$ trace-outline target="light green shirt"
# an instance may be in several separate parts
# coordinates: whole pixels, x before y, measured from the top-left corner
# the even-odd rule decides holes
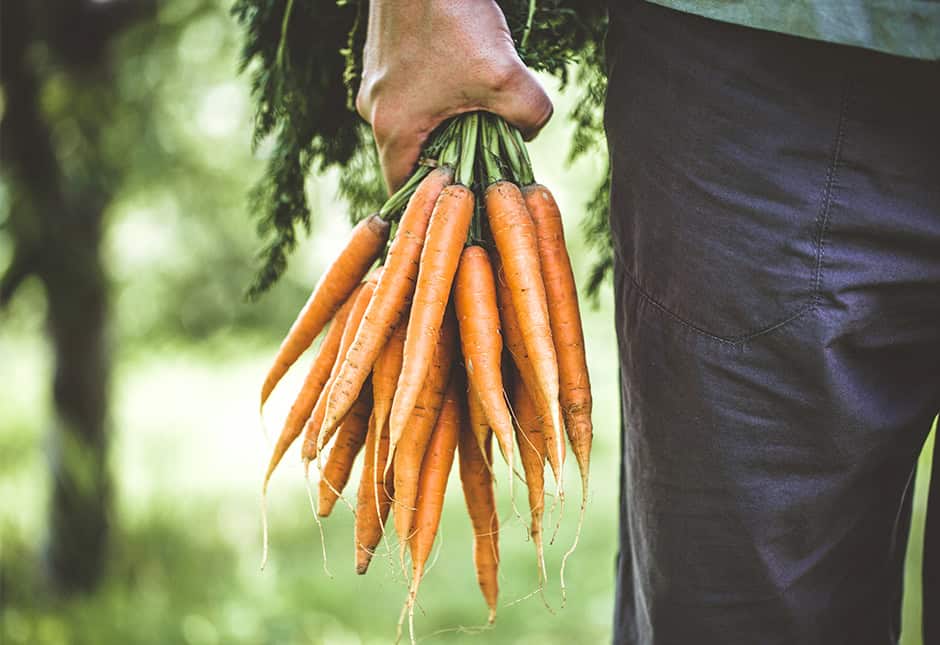
[[[931,60],[940,60],[940,0],[667,0],[648,0],[663,6],[716,20],[750,27],[875,50],[900,56]]]

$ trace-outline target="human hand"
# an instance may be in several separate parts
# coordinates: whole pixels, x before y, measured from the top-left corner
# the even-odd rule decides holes
[[[370,3],[369,23],[363,58],[363,75],[356,102],[358,112],[372,126],[386,183],[390,192],[402,185],[413,170],[426,137],[444,120],[464,112],[484,110],[500,115],[519,129],[527,139],[533,138],[553,114],[551,101],[533,74],[517,56],[503,13],[493,0],[377,0]]]

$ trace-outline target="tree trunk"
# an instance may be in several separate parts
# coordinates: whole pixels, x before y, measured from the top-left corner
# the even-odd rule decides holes
[[[37,37],[35,22],[26,2],[4,3],[2,39],[2,81],[8,101],[0,129],[0,155],[14,195],[9,226],[15,242],[14,264],[0,285],[0,297],[10,298],[19,281],[30,273],[41,278],[48,301],[47,323],[55,355],[53,394],[56,419],[47,443],[53,482],[44,560],[52,588],[63,593],[92,590],[103,575],[109,534],[110,479],[107,464],[107,438],[106,425],[110,363],[106,346],[107,282],[99,259],[102,214],[110,195],[101,194],[98,183],[68,184],[56,155],[49,126],[39,105],[40,81],[26,54]]]
[[[46,551],[47,568],[54,585],[63,592],[92,589],[103,575],[109,533],[110,481],[107,459],[108,436],[106,426],[110,363],[106,343],[107,286],[99,258],[101,210],[95,209],[84,213],[73,212],[69,220],[78,225],[56,231],[46,248],[54,261],[44,262],[42,277],[48,297],[48,325],[55,352],[55,370],[53,388],[56,417],[49,447],[50,464],[53,481]]]

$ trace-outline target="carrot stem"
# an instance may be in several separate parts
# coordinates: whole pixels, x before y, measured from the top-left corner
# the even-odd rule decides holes
[[[523,167],[525,173],[522,178],[523,185],[529,185],[535,182],[531,160],[529,156],[528,151],[520,131],[515,128],[511,128],[512,134],[518,148],[522,156],[524,166]]]
[[[503,118],[497,118],[496,125],[503,150],[515,175],[517,181],[522,187],[534,183],[534,178],[530,160],[526,147],[519,130],[508,124]]]
[[[487,118],[484,122],[480,139],[480,155],[484,173],[483,182],[485,186],[501,181],[504,177],[502,170],[499,163],[500,156],[499,152],[500,150],[498,134],[494,127],[491,119]]]
[[[473,170],[476,144],[480,127],[480,119],[478,113],[474,112],[464,117],[462,121],[459,162],[456,173],[456,182],[464,186],[470,186],[473,178]]]
[[[456,135],[457,130],[455,128],[453,135],[442,148],[438,157],[438,164],[454,166],[459,157],[460,145],[460,137]]]

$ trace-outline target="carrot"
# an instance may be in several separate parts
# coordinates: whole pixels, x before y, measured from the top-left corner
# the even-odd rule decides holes
[[[373,410],[378,436],[388,436],[388,419],[395,393],[403,359],[403,350],[406,332],[406,325],[398,324],[390,339],[382,349],[374,365],[372,377],[373,391]],[[385,472],[389,455],[387,443],[384,455],[380,461],[377,455],[373,456],[379,472]],[[379,496],[375,496],[375,508],[380,506]],[[379,449],[379,444],[375,443],[374,450]]]
[[[535,402],[523,381],[518,377],[513,384],[512,403],[517,422],[516,433],[522,465],[528,490],[528,498],[531,519],[530,532],[536,551],[540,586],[546,580],[542,528],[544,508],[544,471],[546,456],[545,438]]]
[[[411,417],[400,438],[390,437],[389,451],[394,465],[394,524],[400,543],[400,558],[404,560],[404,551],[410,535],[418,490],[419,475],[423,458],[443,404],[451,373],[456,349],[456,331],[452,316],[446,315],[439,336],[434,359]]]
[[[586,495],[592,434],[592,399],[576,285],[565,243],[561,214],[551,192],[542,185],[536,184],[524,188],[523,194],[537,231],[539,255],[547,298],[550,322],[558,361],[560,388],[559,397],[570,442],[581,472],[583,491]]]
[[[468,379],[477,395],[489,425],[495,433],[505,459],[512,468],[513,434],[511,415],[505,400],[501,370],[502,343],[500,333],[498,312],[493,274],[486,251],[481,246],[469,246],[462,253],[456,279],[454,294],[460,333],[461,345]]]
[[[298,395],[289,412],[272,454],[263,480],[261,504],[263,539],[262,569],[264,568],[268,553],[268,534],[266,497],[268,484],[275,469],[292,443],[302,431],[305,422],[309,417],[316,401],[321,397],[325,384],[336,361],[350,311],[362,288],[358,285],[337,313],[332,322]]]
[[[287,416],[283,428],[274,448],[263,482],[262,491],[266,491],[271,476],[290,446],[300,433],[327,381],[338,354],[341,340],[349,313],[361,287],[357,286],[335,316],[321,345],[318,354],[311,367],[298,395]]]
[[[499,561],[498,540],[499,522],[496,510],[492,476],[489,471],[491,460],[491,433],[488,433],[481,446],[464,419],[460,425],[458,450],[460,474],[464,495],[474,534],[473,549],[473,556],[478,584],[489,609],[489,623],[494,622],[498,592],[498,565]]]
[[[338,498],[347,484],[353,463],[364,443],[372,410],[372,388],[363,388],[357,401],[340,426],[320,478],[318,512],[321,517],[327,517],[331,512]]]
[[[436,340],[444,315],[462,249],[465,243],[474,209],[473,192],[464,186],[455,184],[444,188],[438,199],[431,216],[421,256],[414,296],[407,327],[401,371],[389,421],[393,434],[399,434],[410,416],[432,357]]]
[[[374,365],[372,377],[373,393],[373,407],[376,419],[377,432],[381,435],[386,429],[402,366],[406,329],[406,325],[399,324],[386,344],[382,349]]]
[[[372,298],[377,278],[380,271],[375,271],[362,286],[353,303],[348,316],[346,326],[341,337],[339,349],[330,376],[321,393],[304,429],[304,438],[301,452],[305,465],[319,454],[319,450],[325,445],[327,439],[321,440],[319,431],[325,410],[328,393],[331,385],[334,381],[342,360],[352,342],[367,307]]]
[[[591,415],[592,399],[576,285],[565,242],[562,218],[557,204],[549,189],[539,184],[534,184],[522,189],[526,204],[536,226],[539,254],[548,303],[550,323],[558,361],[560,393],[559,398],[567,432],[581,475],[582,499],[580,514],[575,540],[563,559],[560,575],[564,591],[564,570],[567,559],[576,547],[581,531],[587,501],[590,459],[593,431]]]
[[[453,462],[461,424],[459,379],[451,379],[439,417],[434,427],[421,466],[418,484],[417,507],[413,515],[413,533],[409,540],[412,563],[412,580],[408,601],[409,615],[413,617],[413,608],[419,586],[438,530],[446,487]]]
[[[467,390],[467,402],[469,426],[474,436],[480,451],[489,456],[489,451],[484,448],[492,433],[491,429],[487,420],[486,415],[479,398],[472,385],[468,379]],[[487,465],[491,470],[492,466],[491,461],[487,460]]]
[[[501,266],[497,261],[496,283],[503,337],[515,368],[513,372],[517,378],[521,378],[527,391],[536,393],[540,393],[538,382],[524,345],[523,337],[513,305],[510,292],[504,275],[501,271]],[[548,417],[547,404],[540,396],[535,395],[532,403],[538,411],[539,417]],[[547,458],[556,477],[560,467],[555,451],[547,451],[547,455],[543,453],[543,458]]]
[[[366,440],[364,464],[358,491],[354,535],[356,558],[356,572],[361,575],[366,573],[376,547],[381,539],[385,523],[392,503],[393,475],[392,470],[383,478],[378,465],[384,463],[387,457],[389,443],[387,427],[379,434],[376,416],[372,415]]]
[[[501,333],[507,350],[516,369],[523,379],[530,391],[539,392],[537,380],[526,350],[522,332],[513,305],[511,295],[499,255],[495,251],[490,254],[494,274],[500,318]]]
[[[413,293],[418,272],[418,264],[432,210],[441,192],[453,179],[453,170],[443,165],[431,172],[421,183],[409,201],[387,255],[384,272],[376,288],[376,295],[370,303],[352,344],[329,391],[323,423],[323,435],[328,435],[338,424],[352,406],[381,349],[386,343],[399,320],[406,312]]]
[[[277,384],[289,368],[310,345],[353,291],[384,248],[388,239],[390,224],[377,215],[371,215],[356,225],[345,247],[317,283],[312,293],[289,330],[276,355],[274,363],[267,374],[261,390],[260,403],[262,407]]]
[[[320,450],[318,446],[318,430],[322,425],[322,420],[325,412],[325,408],[328,390],[330,385],[333,381],[334,376],[331,375],[324,388],[304,426],[304,436],[301,448],[301,456],[305,469],[308,468],[309,463],[318,457]]]
[[[555,475],[559,498],[563,500],[563,469],[565,448],[559,404],[559,381],[557,359],[552,337],[545,290],[542,280],[535,226],[527,210],[522,194],[516,185],[506,181],[499,181],[488,187],[485,193],[486,210],[491,232],[503,265],[505,277],[528,356],[538,384],[538,390],[549,411],[551,423],[546,429],[547,449],[557,465]]]

